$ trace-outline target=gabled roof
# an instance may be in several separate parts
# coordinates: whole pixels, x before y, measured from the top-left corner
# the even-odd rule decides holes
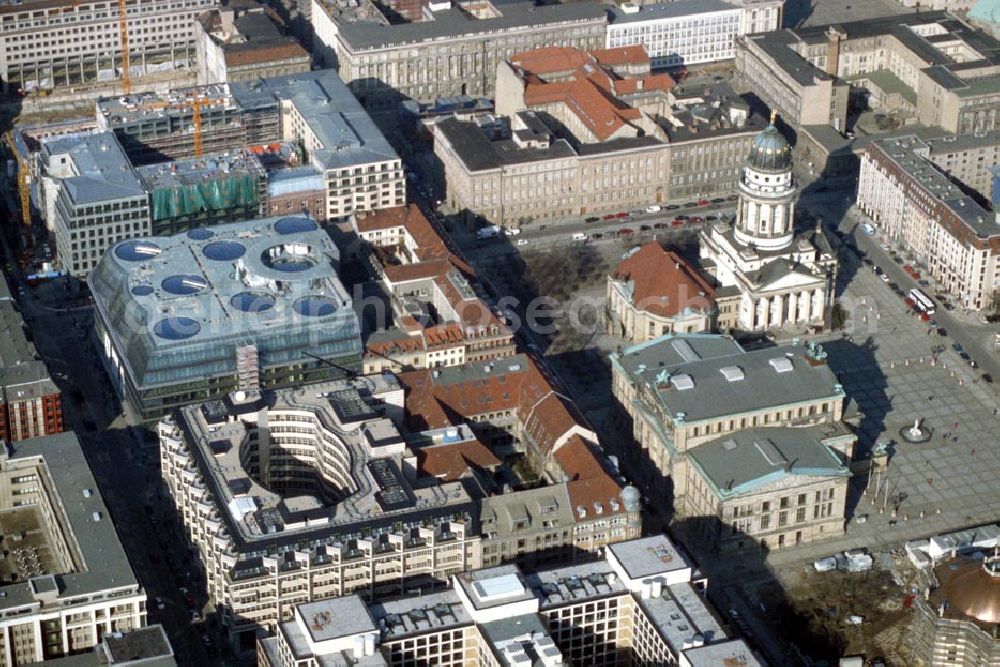
[[[641,112],[618,99],[619,95],[647,89],[669,90],[674,81],[665,75],[630,78],[622,78],[608,69],[616,65],[648,65],[649,59],[644,46],[633,46],[599,50],[591,53],[568,47],[548,47],[516,54],[510,58],[510,65],[521,74],[524,82],[524,101],[528,107],[559,103],[565,104],[594,135],[600,141],[608,140],[624,126],[641,117]]]
[[[632,304],[642,310],[664,317],[675,317],[688,308],[710,309],[715,299],[715,291],[694,267],[673,251],[666,250],[655,241],[648,243],[637,252],[620,263],[611,274],[612,279],[632,282]]]
[[[417,452],[418,461],[421,472],[425,475],[436,477],[444,481],[455,481],[466,475],[473,467],[492,469],[500,465],[501,461],[482,443],[477,440],[471,440],[458,443],[437,445],[421,448]]]

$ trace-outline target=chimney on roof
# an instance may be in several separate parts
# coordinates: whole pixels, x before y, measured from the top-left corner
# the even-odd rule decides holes
[[[226,7],[220,10],[221,27],[224,34],[228,35],[235,32],[235,27],[234,23],[235,17],[235,9]]]

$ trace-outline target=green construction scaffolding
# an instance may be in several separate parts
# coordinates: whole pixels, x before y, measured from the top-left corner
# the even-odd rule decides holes
[[[245,173],[235,173],[224,177],[210,179],[203,182],[155,189],[152,194],[152,207],[151,214],[153,222],[175,219],[185,219],[195,217],[214,217],[213,213],[249,207],[259,207],[260,199],[258,180],[254,175]]]

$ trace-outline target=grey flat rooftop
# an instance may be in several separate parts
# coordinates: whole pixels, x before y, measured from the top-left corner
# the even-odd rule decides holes
[[[438,40],[454,40],[477,35],[490,35],[493,40],[499,33],[531,28],[541,25],[580,22],[606,22],[605,8],[601,4],[586,0],[572,3],[544,5],[528,2],[503,4],[498,7],[503,16],[497,18],[477,19],[458,9],[450,9],[433,13],[433,20],[385,26],[372,21],[346,22],[338,25],[340,38],[350,50],[356,51]]]
[[[832,78],[824,71],[811,64],[801,56],[790,48],[782,41],[771,38],[777,33],[763,33],[752,38],[765,54],[773,60],[778,67],[794,81],[801,86],[810,86],[823,81],[828,81]]]
[[[526,585],[525,579],[519,568],[514,565],[503,565],[495,567],[461,573],[455,576],[457,583],[462,587],[469,599],[477,609],[486,609],[524,600],[534,599],[534,595],[530,587]]]
[[[724,638],[725,634],[718,622],[705,605],[705,602],[690,583],[686,583],[663,588],[662,596],[640,599],[639,603],[647,615],[676,654],[680,653],[696,634],[701,636],[706,643]],[[715,662],[716,667],[724,664]]]
[[[473,122],[460,120],[451,115],[439,121],[436,125],[437,129],[442,132],[468,171],[483,171],[497,169],[504,165],[534,162],[571,157],[577,154],[567,141],[560,139],[551,142],[548,148],[523,148],[510,139],[492,140]]]
[[[718,494],[745,493],[764,484],[772,483],[788,476],[803,476],[822,477],[835,476],[850,477],[850,471],[823,441],[826,425],[808,428],[758,428],[738,431],[702,444],[688,450],[688,456],[714,486]]]
[[[691,422],[756,411],[776,406],[792,405],[828,398],[834,399],[844,396],[836,377],[826,363],[808,358],[806,346],[785,345],[745,352],[728,337],[697,334],[664,336],[626,349],[622,353],[612,355],[612,363],[623,369],[633,381],[651,386],[667,415]],[[790,365],[788,372],[779,372],[776,365]]]
[[[766,664],[759,660],[743,639],[734,639],[728,641],[711,644],[696,648],[687,649],[684,653],[691,667],[716,667],[733,665],[733,667],[766,667]]]
[[[609,23],[617,24],[630,23],[676,18],[720,12],[731,12],[738,16],[740,10],[738,6],[718,0],[678,0],[674,2],[641,5],[638,12],[631,13],[623,11],[620,6],[612,5],[609,9]]]
[[[328,599],[309,603],[301,604],[296,607],[296,615],[303,619],[307,630],[313,642],[322,642],[374,631],[378,628],[369,611],[368,606],[359,596],[351,595],[345,597]]]
[[[383,641],[394,640],[406,635],[434,630],[463,627],[474,623],[457,594],[452,589],[443,592],[376,603],[370,606],[370,613],[380,627],[384,623]]]
[[[95,480],[75,434],[67,432],[18,442],[12,445],[11,460],[42,456],[69,523],[69,529],[80,550],[83,561],[82,569],[74,572],[55,573],[60,592],[59,597],[64,600],[108,590],[137,589],[138,584]],[[26,581],[4,585],[0,590],[5,594],[0,600],[0,609],[7,609],[35,603],[30,584]],[[101,518],[95,521],[95,514]]]
[[[104,649],[115,664],[141,661],[143,665],[151,664],[157,659],[169,661],[156,664],[175,664],[173,657],[173,652],[163,627],[159,624],[146,627],[135,629],[118,635],[114,633],[104,635],[103,639]]]
[[[312,160],[325,169],[337,169],[359,164],[399,160],[397,154],[353,95],[334,70],[327,69],[264,79],[253,83],[235,83],[230,87],[234,97],[245,109],[258,105],[262,97],[290,101],[302,116],[322,146],[310,151]]]
[[[525,582],[540,601],[540,608],[545,609],[578,602],[585,599],[624,594],[628,590],[619,578],[614,576],[614,571],[606,560],[591,563],[543,570],[525,574]]]
[[[634,540],[612,544],[607,547],[614,555],[630,577],[635,580],[660,574],[681,570],[693,567],[687,557],[663,534]]]
[[[74,166],[74,175],[60,179],[70,198],[77,205],[145,196],[144,191],[114,133],[110,132],[95,132],[43,140],[42,145],[42,155],[68,154]]]

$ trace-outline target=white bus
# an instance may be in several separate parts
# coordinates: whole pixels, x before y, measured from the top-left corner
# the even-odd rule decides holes
[[[909,297],[914,303],[916,309],[929,315],[933,315],[935,311],[935,306],[933,301],[920,289],[914,288],[909,293]]]

